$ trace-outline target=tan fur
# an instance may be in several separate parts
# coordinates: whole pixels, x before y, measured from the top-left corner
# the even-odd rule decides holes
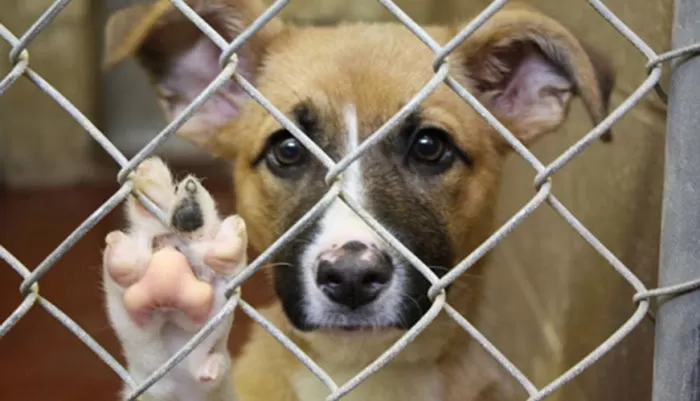
[[[295,27],[276,20],[250,43],[257,63],[266,58],[254,85],[283,113],[301,100],[309,99],[337,111],[347,103],[356,104],[358,120],[372,129],[364,130],[361,140],[384,123],[433,76],[431,51],[407,30],[398,24],[346,24],[334,27]],[[443,314],[390,364],[343,400],[438,400],[447,401],[520,399],[524,394],[512,390],[500,369],[447,315]],[[431,123],[455,134],[454,140],[476,158],[475,168],[454,167],[437,182],[438,188],[426,196],[446,223],[457,264],[492,233],[492,220],[503,159],[510,149],[490,125],[444,84],[420,106]],[[281,127],[257,102],[247,102],[238,116],[203,140],[188,131],[182,133],[214,154],[234,160],[237,208],[248,225],[250,244],[258,251],[266,249],[282,232],[281,222],[289,213],[289,205],[297,202],[303,187],[291,193],[267,173],[256,173],[250,165],[263,147],[268,135]],[[612,79],[605,64],[589,56],[577,39],[552,19],[527,8],[509,7],[490,20],[450,56],[451,74],[469,90],[475,85],[468,74],[486,74],[478,78],[488,80],[489,70],[480,71],[492,48],[545,36],[570,58],[574,84],[595,123],[605,116]],[[328,395],[324,386],[291,354],[261,327],[255,327],[252,338],[235,364],[234,375],[240,401],[277,400],[281,401],[322,400]],[[400,336],[400,332],[383,332],[370,340],[341,338],[326,332],[301,333],[293,329],[277,303],[262,312],[341,385],[374,360]],[[130,54],[148,51],[142,44],[174,14],[164,0],[151,7],[117,15],[109,33],[108,65],[113,65]],[[483,260],[455,283],[447,301],[465,316],[472,316],[479,293],[478,275]],[[568,102],[560,116],[538,122],[502,121],[525,145],[559,127],[568,109]],[[459,31],[459,27],[427,27],[429,34],[440,43],[445,43]],[[229,1],[249,14],[237,16],[246,25],[261,8],[256,1]],[[125,35],[119,19],[129,17],[130,34]],[[195,1],[196,10],[206,12],[209,6]],[[141,16],[134,28],[135,13]]]

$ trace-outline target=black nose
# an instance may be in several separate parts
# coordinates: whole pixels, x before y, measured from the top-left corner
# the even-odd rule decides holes
[[[352,241],[333,251],[320,260],[317,273],[317,283],[326,296],[335,302],[346,306],[352,309],[356,309],[375,300],[388,285],[394,272],[390,257],[386,254],[356,241]]]

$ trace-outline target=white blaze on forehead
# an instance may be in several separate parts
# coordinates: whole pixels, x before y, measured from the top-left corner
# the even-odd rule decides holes
[[[356,201],[362,203],[364,196],[364,188],[363,184],[360,157],[347,167],[343,174],[343,186],[346,192]],[[355,106],[351,104],[345,107],[344,114],[345,129],[347,130],[347,137],[346,156],[359,147],[359,134],[357,114]]]
[[[320,229],[315,243],[325,248],[329,248],[333,245],[342,246],[345,242],[354,241],[364,242],[368,245],[376,242],[376,236],[369,226],[356,215],[344,202],[337,199],[324,214],[320,222]],[[365,202],[365,195],[362,171],[361,158],[358,158],[343,171],[342,176],[343,188],[346,194],[356,202],[363,206]],[[344,127],[346,131],[345,152],[345,157],[359,147],[359,136],[358,119],[355,106],[351,104],[344,107],[343,112]]]

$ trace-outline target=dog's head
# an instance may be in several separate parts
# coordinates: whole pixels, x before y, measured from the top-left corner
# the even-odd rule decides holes
[[[488,123],[446,85],[442,85],[388,135],[341,175],[346,196],[356,202],[440,276],[483,241],[490,231],[501,165],[510,148]],[[432,51],[399,24],[345,24],[334,27],[296,27],[274,19],[240,46],[238,71],[336,162],[356,147],[405,105],[434,76]],[[290,322],[301,331],[325,330],[356,331],[365,328],[407,328],[414,324],[429,308],[428,281],[341,201],[336,202],[276,256],[273,271],[276,293]],[[569,32],[552,19],[529,9],[510,7],[499,12],[449,55],[450,74],[472,93],[526,146],[558,128],[566,117],[571,99],[578,94],[596,124],[605,116],[612,83],[612,73]],[[247,98],[237,83],[230,82],[200,108],[179,133],[214,154],[234,160],[238,211],[247,222],[252,247],[262,251],[303,216],[329,189],[323,180],[328,169],[257,103]],[[166,114],[171,120],[186,108],[220,71],[218,48],[166,0],[121,11],[111,19],[108,29],[108,64],[114,64],[133,53],[153,80]],[[228,41],[235,39],[265,8],[255,0],[191,1],[192,7]],[[430,35],[443,44],[459,32],[460,26],[427,28]]]

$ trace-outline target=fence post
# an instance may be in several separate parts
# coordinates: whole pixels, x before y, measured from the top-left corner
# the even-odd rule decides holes
[[[679,63],[672,75],[669,95],[665,179],[663,206],[660,258],[659,286],[671,285],[697,278],[700,271],[700,57]],[[653,401],[700,401],[700,292],[693,292],[663,302],[657,314],[656,340],[653,397]],[[696,0],[676,0],[672,48],[679,48],[700,41],[700,3]]]

